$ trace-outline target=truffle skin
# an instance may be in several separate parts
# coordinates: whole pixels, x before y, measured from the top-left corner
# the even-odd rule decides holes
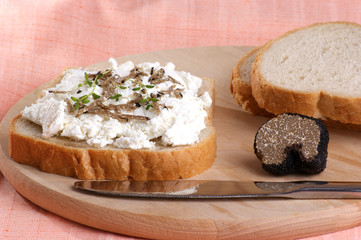
[[[254,150],[257,157],[262,163],[262,168],[269,172],[279,176],[291,174],[296,172],[310,174],[317,174],[321,172],[326,168],[327,154],[328,154],[327,150],[329,139],[329,135],[326,127],[320,120],[299,114],[291,113],[284,113],[273,118],[264,123],[258,130],[254,142]],[[314,146],[316,154],[312,154],[312,156],[305,156],[302,152],[302,148],[310,139],[306,137],[301,140],[296,140],[297,136],[294,137],[295,142],[287,145],[282,145],[280,139],[285,138],[285,133],[284,129],[272,129],[280,133],[276,142],[273,147],[282,152],[279,159],[266,159],[267,152],[262,152],[261,146],[259,146],[261,140],[264,142],[269,140],[260,138],[265,137],[259,132],[264,131],[264,127],[278,127],[283,128],[284,126],[277,125],[279,117],[285,117],[289,118],[282,124],[292,124],[288,121],[305,121],[308,123],[302,123],[309,125],[311,129],[319,135],[319,138],[315,137],[318,141]],[[304,128],[299,127],[299,129],[292,129],[291,133],[297,133],[297,130],[304,132]],[[289,137],[294,135],[288,133]],[[271,120],[273,124],[269,124]]]

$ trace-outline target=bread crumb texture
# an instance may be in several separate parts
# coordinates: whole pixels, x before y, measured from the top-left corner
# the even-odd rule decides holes
[[[361,83],[361,27],[357,25],[333,24],[320,24],[314,26],[290,33],[290,34],[273,42],[263,54],[260,72],[270,83],[282,87],[286,87],[295,91],[324,91],[333,94],[339,95],[360,97],[361,93],[358,88]],[[282,75],[288,77],[280,78]]]

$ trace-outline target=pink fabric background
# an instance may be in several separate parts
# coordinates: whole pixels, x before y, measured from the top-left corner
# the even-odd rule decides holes
[[[118,57],[142,52],[176,48],[204,46],[245,45],[255,46],[263,44],[267,41],[289,30],[316,22],[335,21],[351,21],[361,24],[361,2],[357,0],[342,1],[333,0],[329,1],[317,0],[264,1],[201,0],[170,1],[162,0],[84,1],[62,0],[34,0],[30,1],[20,0],[1,0],[0,8],[0,121],[12,106],[27,93],[58,75],[65,68],[71,66],[83,66],[106,60],[111,56]],[[126,237],[90,228],[67,220],[41,209],[19,195],[0,173],[0,239],[132,239]],[[361,239],[361,226],[344,231],[310,238],[308,239]]]

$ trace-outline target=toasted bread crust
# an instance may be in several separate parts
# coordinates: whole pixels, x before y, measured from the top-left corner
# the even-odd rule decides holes
[[[324,24],[324,23],[319,23],[291,31],[267,43],[259,52],[254,63],[251,84],[252,94],[260,107],[272,113],[277,114],[285,112],[290,112],[297,113],[323,119],[330,119],[338,121],[342,123],[361,124],[361,98],[357,98],[337,96],[332,96],[323,92],[306,92],[294,91],[284,88],[272,85],[263,77],[259,70],[262,61],[263,53],[271,47],[274,42],[297,31],[317,25]],[[336,22],[338,23],[354,25],[360,27],[358,24],[343,22]],[[334,24],[332,23],[327,23],[325,24]]]

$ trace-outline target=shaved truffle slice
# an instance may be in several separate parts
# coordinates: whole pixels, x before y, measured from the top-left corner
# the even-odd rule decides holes
[[[298,114],[285,113],[271,119],[262,125],[257,132],[254,142],[254,150],[257,157],[262,162],[262,166],[265,170],[277,175],[284,175],[291,174],[296,172],[312,174],[317,174],[323,171],[326,166],[327,154],[327,150],[329,139],[329,135],[326,127],[320,120],[310,117]]]

